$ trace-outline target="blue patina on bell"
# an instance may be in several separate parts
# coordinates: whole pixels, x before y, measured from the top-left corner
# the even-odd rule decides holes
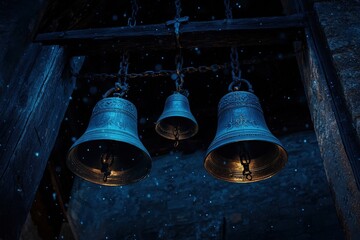
[[[189,138],[195,135],[198,131],[198,124],[190,110],[189,102],[186,96],[178,92],[176,92],[169,96],[166,100],[163,112],[157,121],[155,127],[156,132],[163,137],[168,139],[175,140],[181,140]]]
[[[144,178],[149,174],[151,167],[151,159],[150,155],[138,137],[137,122],[137,111],[134,105],[127,100],[116,97],[109,97],[99,101],[94,108],[92,114],[88,127],[83,135],[73,144],[68,153],[67,164],[72,172],[84,179],[97,184],[113,186],[125,185],[139,181]]]
[[[218,179],[230,182],[241,183],[253,182],[262,180],[271,177],[282,169],[287,161],[287,153],[280,141],[272,134],[266,125],[259,99],[253,93],[245,91],[234,91],[223,96],[218,105],[218,122],[216,136],[208,148],[204,162],[204,166],[208,173]]]

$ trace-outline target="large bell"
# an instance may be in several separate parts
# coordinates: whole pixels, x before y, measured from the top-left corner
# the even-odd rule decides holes
[[[156,132],[163,137],[168,139],[175,140],[181,140],[189,138],[195,135],[198,131],[198,125],[194,117],[190,111],[189,102],[186,96],[180,93],[176,92],[166,99],[165,106],[163,112],[156,123],[155,128]]]
[[[73,144],[68,153],[67,160],[67,164],[71,171],[84,179],[97,184],[112,186],[124,185],[136,182],[146,177],[151,169],[151,159],[150,155],[138,137],[137,124],[137,111],[134,105],[125,99],[114,97],[106,98],[99,101],[94,108],[92,114],[88,127],[84,134]]]
[[[287,161],[287,153],[279,140],[273,136],[266,125],[265,121],[259,100],[253,93],[244,91],[234,91],[223,96],[218,105],[218,123],[216,135],[209,147],[204,162],[204,167],[214,177],[228,182],[243,183],[259,181],[268,178],[272,176],[282,169]]]

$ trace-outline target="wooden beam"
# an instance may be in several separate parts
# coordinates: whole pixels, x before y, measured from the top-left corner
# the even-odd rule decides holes
[[[247,46],[277,44],[287,42],[299,37],[299,32],[304,26],[304,14],[293,14],[295,15],[271,17],[240,19],[234,19],[230,21],[223,20],[196,22],[190,22],[181,26],[180,31],[181,33],[180,40],[184,48],[203,47]],[[34,41],[49,44],[68,45],[77,53],[90,52],[115,51],[120,50],[125,48],[133,50],[152,49],[166,49],[175,48],[176,44],[173,28],[162,24],[155,24],[153,25],[147,25],[131,27],[123,27],[92,29],[87,29],[48,33],[39,34]]]
[[[0,233],[0,239],[18,239],[23,224],[31,207],[40,181],[53,146],[75,84],[70,71],[78,72],[83,62],[83,58],[73,58],[70,65],[66,64],[68,58],[63,48],[58,46],[41,47],[37,44],[31,44],[24,54],[6,90],[2,96],[1,102],[2,124],[0,130],[0,137],[1,141],[0,150],[0,220],[1,224]]]
[[[77,237],[75,234],[74,226],[71,218],[69,218],[65,205],[65,203],[63,199],[63,196],[60,185],[61,186],[59,177],[57,176],[55,172],[56,172],[54,164],[50,159],[48,162],[47,169],[49,173],[51,182],[53,189],[55,192],[57,197],[56,198],[64,217],[65,218],[70,231],[67,233],[71,236],[67,236],[72,239],[77,239]]]

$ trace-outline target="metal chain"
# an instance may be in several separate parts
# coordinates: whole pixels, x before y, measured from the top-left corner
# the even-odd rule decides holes
[[[230,55],[231,61],[231,68],[232,78],[235,83],[241,79],[241,73],[240,66],[238,58],[238,53],[237,48],[233,47],[232,46]]]
[[[240,155],[240,163],[242,164],[243,168],[243,177],[244,175],[246,179],[250,181],[252,180],[252,172],[251,172],[249,167],[251,160],[251,159],[248,153],[246,152],[242,152]]]
[[[167,70],[153,71],[149,70],[151,71],[147,71],[140,73],[129,73],[125,74],[121,73],[114,74],[104,73],[91,73],[83,75],[79,75],[75,74],[74,76],[79,77],[77,78],[98,79],[118,79],[121,77],[125,77],[128,79],[143,78],[168,77],[172,75],[172,74],[176,74],[176,70]],[[225,65],[213,64],[209,66],[190,67],[182,68],[181,73],[184,74],[202,73],[211,72],[216,72],[224,69],[229,67]]]
[[[181,7],[181,1],[179,0],[175,0],[176,14],[175,18],[179,19],[181,15],[182,8]]]
[[[123,53],[122,58],[119,65],[119,69],[118,73],[119,77],[118,76],[118,81],[120,84],[123,80],[125,83],[127,79],[128,67],[128,62],[129,58],[128,53],[127,51]]]
[[[116,83],[115,84],[115,91],[114,96],[119,97],[124,97],[128,90],[129,89],[127,81],[128,65],[129,67],[128,61],[129,63],[129,56],[127,51],[125,51],[122,56],[122,60],[120,61],[118,82]]]
[[[116,97],[124,97],[129,89],[129,86],[127,82],[128,70],[128,62],[129,56],[127,51],[125,51],[122,56],[122,58],[120,62],[119,69],[117,76],[117,82],[115,82],[115,87],[114,87],[110,89],[105,93],[103,97],[105,98],[111,96],[109,95],[113,95]]]
[[[172,25],[174,25],[174,30],[176,38],[176,43],[178,48],[182,48],[181,44],[180,43],[180,27],[181,23],[184,23],[189,21],[189,16],[181,17],[180,18],[182,9],[181,6],[181,1],[179,0],[175,0],[176,14],[174,19],[165,22],[167,26]]]
[[[241,144],[240,147],[238,144],[238,155],[240,159],[239,159],[241,164],[243,168],[243,172],[242,173],[245,178],[249,181],[253,180],[252,179],[252,173],[250,170],[250,168],[251,158],[249,153],[244,146],[244,145]]]
[[[132,15],[128,20],[128,26],[132,27],[136,26],[136,21],[137,13],[139,8],[137,2],[137,0],[131,0],[132,10]]]
[[[241,86],[241,71],[238,58],[238,52],[236,47],[232,47],[231,50],[230,54],[231,64],[232,84],[237,83],[239,90]],[[225,12],[225,16],[226,14],[227,21],[231,21],[233,16],[232,15],[232,9],[230,5],[230,0],[224,0]]]
[[[179,127],[175,127],[173,130],[173,134],[175,139],[174,147],[176,148],[179,144],[179,134],[180,136],[179,131]]]
[[[176,72],[175,84],[176,90],[177,92],[182,93],[183,91],[184,78],[183,80],[184,75],[182,72],[183,59],[181,49],[179,49],[179,53],[177,54],[175,58]]]
[[[101,168],[101,172],[103,172],[103,181],[106,182],[107,182],[108,176],[112,175],[111,174],[110,166],[111,167],[113,163],[113,156],[109,154],[106,153],[101,156],[101,163],[102,167]]]
[[[232,19],[233,18],[232,15],[232,10],[230,4],[230,0],[224,0],[225,12],[226,18],[228,21]]]
[[[129,56],[127,51],[125,51],[122,56],[122,58],[120,62],[119,70],[117,76],[118,81],[115,83],[115,87],[112,88],[107,91],[103,96],[105,98],[111,96],[109,95],[113,95],[116,97],[124,97],[127,92],[129,88],[129,86],[127,82],[128,74],[128,62]],[[136,25],[136,18],[139,7],[137,1],[138,0],[131,0],[132,11],[132,15],[128,20],[128,26],[133,27],[137,26]]]

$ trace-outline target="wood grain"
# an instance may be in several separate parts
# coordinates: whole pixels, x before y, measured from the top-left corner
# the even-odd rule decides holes
[[[295,15],[284,16],[240,19],[224,20],[193,22],[181,25],[180,30],[181,33],[180,38],[181,43],[184,48],[203,47],[247,46],[281,44],[288,41],[292,41],[299,36],[299,32],[304,25],[304,14],[293,14]],[[73,30],[60,32],[44,33],[37,35],[34,41],[46,44],[53,44],[66,45],[72,47],[73,51],[77,53],[88,53],[110,51],[116,51],[120,49],[127,48],[132,50],[153,49],[168,49],[176,47],[176,43],[173,28],[164,24],[154,24],[131,27],[123,27]]]
[[[0,221],[3,225],[0,229],[0,239],[18,239],[23,224],[30,209],[49,156],[56,139],[60,125],[68,105],[70,97],[74,88],[74,80],[70,76],[70,65],[73,67],[73,71],[78,71],[82,64],[84,58],[76,58],[72,59],[73,64],[69,65],[67,55],[62,47],[54,46],[42,47],[38,44],[31,44],[20,61],[19,66],[2,98],[1,108],[2,120],[0,131],[1,144],[0,149],[0,196]]]

